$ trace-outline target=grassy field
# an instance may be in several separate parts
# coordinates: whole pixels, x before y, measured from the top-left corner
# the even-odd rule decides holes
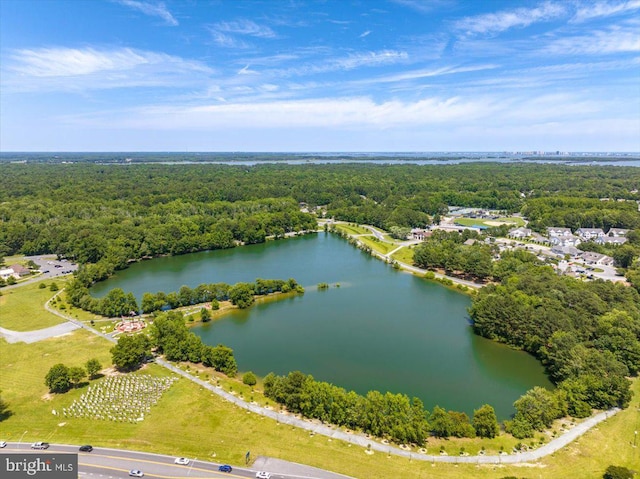
[[[372,234],[371,230],[368,229],[361,226],[354,225],[350,224],[337,223],[337,224],[332,225],[337,229],[345,232],[351,235]]]
[[[44,304],[56,293],[49,290],[49,286],[53,280],[45,281],[47,288],[39,289],[39,285],[43,282],[30,283],[19,288],[7,289],[2,290],[2,296],[0,296],[0,327],[16,331],[29,331],[49,327],[63,322],[62,319],[45,311]],[[60,280],[54,280],[61,289],[64,285],[64,281]]]
[[[457,218],[454,220],[456,224],[459,224],[465,226],[473,226],[477,225],[490,227],[496,225],[493,223],[500,223],[511,224],[517,227],[524,226],[525,224],[524,219],[517,217],[504,217],[494,220],[486,220],[478,218]]]
[[[408,247],[404,247],[392,255],[392,259],[411,265],[413,264],[413,248]]]
[[[433,464],[380,453],[366,455],[363,448],[287,426],[243,410],[183,378],[174,384],[142,422],[136,424],[55,416],[52,412],[67,407],[84,392],[85,387],[60,395],[49,395],[43,379],[52,365],[61,362],[69,366],[80,366],[94,356],[106,367],[110,366],[111,343],[84,330],[78,330],[66,336],[28,345],[23,343],[9,344],[0,338],[0,390],[13,415],[0,423],[0,440],[32,442],[38,440],[73,444],[90,443],[94,445],[134,449],[241,464],[248,449],[253,456],[264,455],[324,468],[359,478],[483,478],[496,479],[511,475],[520,478],[554,479],[567,477],[591,479],[600,478],[608,465],[613,464],[640,469],[640,447],[631,447],[635,429],[640,431],[640,381],[634,381],[635,395],[631,407],[607,421],[564,449],[532,466],[486,466]],[[3,296],[13,305],[22,305],[27,314],[35,317],[35,326],[59,320],[40,308],[53,292],[38,289],[36,284],[14,289],[12,295]],[[457,455],[461,447],[473,455],[483,447],[490,453],[496,454],[502,446],[508,452],[517,440],[503,435],[493,440],[428,440],[428,453],[437,454],[442,445],[451,456]],[[183,365],[182,368],[249,400],[271,405],[260,393],[241,383],[195,365]],[[171,374],[159,366],[151,364],[144,367],[144,372],[155,375]],[[2,305],[2,320],[8,309]],[[167,431],[171,431],[171,441],[166,440]],[[9,321],[20,319],[14,314]]]
[[[382,254],[386,254],[396,248],[398,245],[381,241],[373,236],[361,236],[357,239],[374,250]]]

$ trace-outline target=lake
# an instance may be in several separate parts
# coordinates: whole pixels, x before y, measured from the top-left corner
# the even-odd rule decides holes
[[[514,412],[512,404],[522,393],[536,385],[553,388],[539,362],[529,355],[477,336],[473,333],[467,311],[470,301],[467,296],[437,284],[397,270],[349,245],[344,239],[325,233],[231,249],[160,258],[135,264],[106,281],[96,284],[90,292],[99,297],[116,286],[132,292],[140,299],[144,292],[176,291],[183,285],[194,287],[201,283],[253,281],[257,278],[272,279],[295,279],[306,288],[305,294],[261,302],[245,310],[235,310],[220,320],[192,328],[209,345],[221,343],[233,347],[240,371],[251,370],[262,376],[272,371],[280,375],[297,370],[362,394],[372,389],[402,393],[421,398],[428,410],[436,405],[470,414],[484,403],[491,404],[502,420]],[[329,290],[317,290],[319,282],[330,283]]]

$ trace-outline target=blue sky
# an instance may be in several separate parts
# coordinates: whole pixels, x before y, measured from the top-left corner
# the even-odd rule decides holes
[[[0,149],[6,151],[640,151],[640,0],[358,0],[250,0],[0,0]]]

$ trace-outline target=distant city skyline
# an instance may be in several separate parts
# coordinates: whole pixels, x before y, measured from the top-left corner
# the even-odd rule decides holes
[[[497,0],[480,2],[465,0],[270,1],[102,0],[1,0],[0,5],[0,151],[174,152],[447,152],[640,152],[640,0]]]

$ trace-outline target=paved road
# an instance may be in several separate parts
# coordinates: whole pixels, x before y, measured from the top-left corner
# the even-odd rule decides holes
[[[272,479],[318,479],[329,476],[320,475],[325,471],[292,463],[266,458],[257,458],[252,468],[233,467],[232,473],[218,472],[219,463],[189,458],[189,463],[185,465],[180,465],[173,463],[177,456],[172,456],[107,448],[95,447],[91,453],[79,452],[79,446],[53,444],[46,450],[32,450],[29,443],[10,443],[1,452],[6,454],[25,453],[78,453],[79,477],[96,477],[129,478],[128,472],[133,469],[142,471],[146,477],[175,478],[211,478],[215,479],[226,478],[254,478],[259,470],[265,470],[271,473]],[[343,479],[348,476],[333,475],[337,479]],[[313,475],[313,471],[317,471],[321,474]],[[269,465],[272,469],[264,468]]]

